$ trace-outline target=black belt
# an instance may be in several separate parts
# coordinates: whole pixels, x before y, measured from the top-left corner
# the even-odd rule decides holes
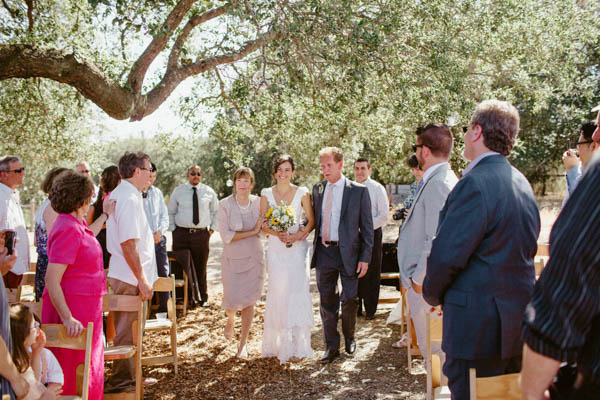
[[[208,228],[205,227],[201,228],[188,228],[177,226],[176,225],[176,229],[180,229],[185,231],[189,233],[195,233],[199,232],[208,231]]]
[[[329,246],[338,247],[339,245],[339,241],[324,241],[325,245]]]

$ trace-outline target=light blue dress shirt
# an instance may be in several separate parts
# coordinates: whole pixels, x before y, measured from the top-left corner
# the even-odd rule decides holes
[[[161,190],[153,186],[151,186],[147,193],[147,197],[143,199],[144,210],[150,227],[153,233],[159,231],[164,237],[169,227],[169,219],[167,207]]]

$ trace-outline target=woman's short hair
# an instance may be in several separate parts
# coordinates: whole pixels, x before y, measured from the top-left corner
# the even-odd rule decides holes
[[[239,179],[244,178],[249,178],[252,186],[255,184],[255,176],[252,170],[248,167],[241,166],[243,167],[240,167],[234,172],[233,177],[233,191],[235,194],[235,182]]]
[[[287,162],[291,164],[292,171],[295,171],[295,164],[293,159],[290,155],[286,154],[285,155],[281,155],[274,160],[272,168],[272,174],[276,173],[279,166]]]
[[[31,310],[26,306],[22,304],[15,304],[10,307],[10,325],[12,341],[12,359],[19,373],[23,373],[28,369],[30,362],[28,352],[24,345],[25,340],[29,335],[33,317]]]
[[[133,177],[136,168],[144,168],[145,166],[144,160],[150,161],[150,157],[146,154],[142,152],[126,152],[120,159],[118,168],[121,175],[123,179],[128,179]]]
[[[414,153],[410,155],[407,160],[407,166],[412,169],[413,168],[419,169],[419,163],[416,154],[415,155]]]
[[[90,202],[94,191],[94,186],[90,178],[72,170],[66,170],[56,177],[49,194],[52,208],[58,213],[68,214],[78,209],[84,205]]]
[[[57,168],[52,168],[46,175],[42,182],[40,187],[43,192],[47,194],[49,193],[52,187],[53,182],[58,175],[66,170],[67,170],[67,168],[59,167],[55,167]]]
[[[519,128],[520,118],[517,109],[510,103],[506,101],[492,100],[486,100],[478,105],[471,119],[470,125],[477,125],[481,126],[485,146],[491,150],[507,156],[511,153]]]

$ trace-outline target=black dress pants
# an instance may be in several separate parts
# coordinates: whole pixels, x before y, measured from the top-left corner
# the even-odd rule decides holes
[[[173,251],[189,249],[191,254],[198,281],[200,294],[202,303],[208,301],[207,284],[207,263],[209,252],[209,248],[210,234],[208,230],[204,229],[199,229],[192,233],[188,229],[177,227],[173,232]]]
[[[366,315],[374,315],[377,309],[379,297],[381,276],[382,254],[382,228],[379,228],[374,231],[374,244],[372,252],[372,257],[368,267],[367,273],[363,277],[359,279],[358,292],[359,301],[358,305],[358,309],[361,310],[364,303]]]

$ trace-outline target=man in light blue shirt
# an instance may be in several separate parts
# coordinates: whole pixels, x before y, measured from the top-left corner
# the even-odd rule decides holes
[[[147,190],[142,192],[144,210],[150,227],[153,232],[158,276],[161,277],[168,277],[170,273],[167,257],[166,239],[165,234],[169,227],[169,219],[167,207],[161,190],[153,186],[157,173],[157,166],[152,162],[152,170],[150,174],[149,187]],[[165,292],[159,292],[160,303],[158,312],[166,312],[169,293]]]

